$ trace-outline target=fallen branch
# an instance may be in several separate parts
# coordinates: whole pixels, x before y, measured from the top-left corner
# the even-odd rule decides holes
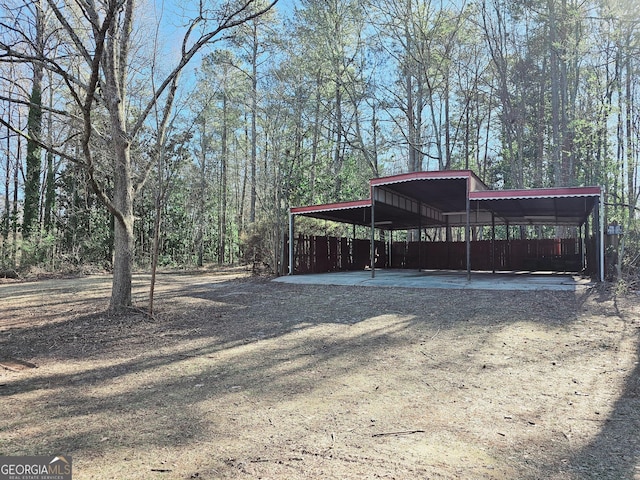
[[[19,372],[25,368],[38,368],[38,365],[30,362],[16,359],[3,359],[0,363],[0,367],[13,372]],[[22,366],[24,368],[18,368]]]
[[[439,327],[435,334],[431,337],[431,340],[435,339],[436,336],[440,333],[441,329],[440,327]]]
[[[394,436],[405,435],[407,435],[419,433],[426,433],[426,431],[424,430],[410,430],[408,431],[388,432],[373,434],[372,437]]]
[[[4,364],[0,363],[0,367],[13,372],[19,372],[19,370]]]

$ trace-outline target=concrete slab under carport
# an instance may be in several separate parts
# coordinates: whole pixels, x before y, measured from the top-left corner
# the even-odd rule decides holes
[[[313,274],[300,274],[278,277],[274,281],[284,283],[303,285],[327,285],[412,288],[497,290],[510,291],[574,291],[587,288],[594,285],[590,279],[576,274],[551,272],[493,272],[476,271],[472,273],[468,281],[466,272],[456,271],[424,270],[376,269],[374,279],[370,270]]]

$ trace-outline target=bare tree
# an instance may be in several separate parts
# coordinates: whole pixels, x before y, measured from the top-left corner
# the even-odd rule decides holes
[[[25,42],[32,42],[18,26],[5,24],[0,26],[12,30],[19,41],[0,40],[0,56],[18,62],[40,62],[57,76],[58,80],[67,87],[67,93],[80,113],[81,157],[77,158],[46,144],[40,139],[31,139],[48,149],[83,166],[93,189],[115,218],[113,276],[110,310],[116,312],[131,305],[132,272],[134,255],[134,199],[143,187],[152,163],[138,165],[132,159],[132,147],[159,102],[172,102],[167,92],[181,72],[204,47],[223,38],[236,27],[268,11],[278,0],[273,0],[259,9],[252,8],[255,0],[247,0],[210,5],[201,0],[195,17],[187,21],[179,55],[174,66],[135,109],[131,108],[130,89],[138,65],[134,63],[136,39],[133,33],[136,22],[136,0],[103,0],[99,1],[69,0],[62,2],[47,0],[47,6],[55,20],[50,27],[59,37],[64,46],[59,57],[41,58],[35,49],[23,47]],[[98,164],[92,146],[97,137],[108,146],[111,162],[109,170]],[[96,120],[98,111],[103,111],[106,121],[104,133]],[[20,129],[2,118],[1,122],[16,132]],[[19,132],[29,139],[28,133]]]

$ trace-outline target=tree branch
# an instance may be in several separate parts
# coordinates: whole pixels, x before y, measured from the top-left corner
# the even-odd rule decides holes
[[[99,81],[99,74],[102,63],[107,33],[112,26],[118,9],[117,5],[107,12],[101,27],[98,31],[96,38],[96,48],[94,56],[91,60],[91,75],[88,84],[85,99],[82,106],[82,110],[84,121],[84,128],[83,137],[81,142],[84,156],[86,161],[86,165],[89,181],[95,193],[108,209],[119,221],[124,222],[124,218],[122,214],[107,195],[105,190],[99,183],[95,177],[95,167],[92,152],[90,146],[91,135],[93,130],[91,113],[94,97]]]
[[[142,127],[146,119],[156,103],[173,80],[189,63],[196,54],[206,45],[212,42],[214,38],[222,32],[243,24],[248,21],[258,17],[269,11],[279,0],[272,0],[266,7],[251,14],[236,19],[256,1],[254,0],[248,0],[233,12],[226,16],[223,22],[216,29],[201,36],[188,50],[186,46],[188,39],[197,23],[201,22],[203,18],[199,17],[193,21],[185,35],[182,48],[182,56],[178,64],[171,73],[167,76],[141,113],[139,118],[130,131],[130,134],[133,138]]]
[[[53,154],[66,159],[76,164],[83,165],[83,162],[76,157],[66,153],[44,142],[37,138],[29,136],[27,133],[11,125],[8,121],[1,117],[0,118],[0,124],[4,125],[7,129],[29,141],[32,141],[40,147]]]
[[[66,32],[71,38],[75,46],[89,65],[91,65],[92,61],[92,57],[75,31],[62,13],[59,7],[59,3],[54,0],[47,0],[47,2],[57,19],[63,27]]]
[[[15,98],[7,97],[1,94],[0,95],[0,101],[4,101],[12,103],[26,106],[30,107],[36,106],[40,108],[44,111],[52,113],[74,119],[79,120],[79,119],[68,112],[61,110],[56,109],[45,105],[36,105],[31,102],[32,101],[22,100]]]

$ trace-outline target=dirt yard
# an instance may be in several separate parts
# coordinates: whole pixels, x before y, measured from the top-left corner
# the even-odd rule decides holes
[[[407,479],[640,479],[640,298],[634,294],[616,298],[604,288],[574,292],[505,292],[285,285],[234,271],[160,275],[153,318],[138,311],[117,318],[106,315],[111,278],[104,276],[0,284],[0,455],[72,455],[75,479]],[[149,277],[137,276],[135,287],[136,304],[145,308]]]

